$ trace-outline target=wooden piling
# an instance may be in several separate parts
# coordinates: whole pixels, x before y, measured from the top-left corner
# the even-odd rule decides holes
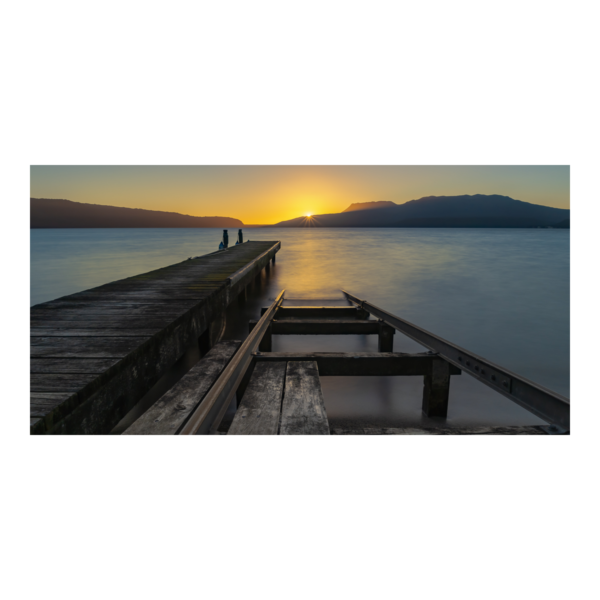
[[[395,329],[383,322],[380,319],[378,323],[379,325],[378,348],[378,352],[393,352],[393,344]]]
[[[449,395],[450,375],[450,364],[441,358],[433,358],[431,362],[430,373],[424,377],[424,383],[422,409],[423,413],[429,417],[447,417]]]

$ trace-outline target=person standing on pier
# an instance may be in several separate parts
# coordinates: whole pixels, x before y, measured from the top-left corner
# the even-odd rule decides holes
[[[243,235],[241,227],[238,232],[238,243],[241,244],[243,243]]]
[[[224,248],[227,249],[228,247],[228,231],[229,230],[225,229],[223,231],[223,238],[222,243]]]

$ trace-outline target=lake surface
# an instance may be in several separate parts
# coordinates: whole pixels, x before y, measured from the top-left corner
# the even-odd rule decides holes
[[[282,240],[275,268],[254,287],[243,311],[231,309],[225,337],[241,337],[247,334],[247,318],[258,318],[260,309],[285,288],[287,298],[330,298],[335,305],[342,300],[342,288],[463,347],[568,397],[569,393],[569,328],[570,230],[506,229],[391,229],[260,228],[243,230],[246,240]],[[222,233],[220,229],[56,229],[31,231],[31,305],[36,304],[217,250]],[[361,419],[381,424],[406,423],[428,425],[438,421],[425,418],[420,411],[422,378],[379,377],[365,378],[323,377],[323,388],[329,419]],[[448,425],[477,424],[536,424],[542,422],[465,374],[452,379]],[[273,350],[377,351],[377,336],[274,336]],[[423,349],[403,335],[395,335],[394,351],[419,351]],[[238,233],[230,229],[230,241]]]

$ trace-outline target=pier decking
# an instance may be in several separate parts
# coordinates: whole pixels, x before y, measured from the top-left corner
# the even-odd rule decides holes
[[[280,242],[248,242],[234,247],[34,306],[31,310],[31,434],[108,433],[182,355],[191,344],[200,343],[206,351],[215,345],[222,330],[224,312],[228,304],[244,292],[246,287],[275,257]]]

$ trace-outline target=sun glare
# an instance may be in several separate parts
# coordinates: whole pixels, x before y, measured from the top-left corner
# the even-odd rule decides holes
[[[311,218],[309,217],[313,216],[309,213],[307,213],[306,216],[307,218]]]

